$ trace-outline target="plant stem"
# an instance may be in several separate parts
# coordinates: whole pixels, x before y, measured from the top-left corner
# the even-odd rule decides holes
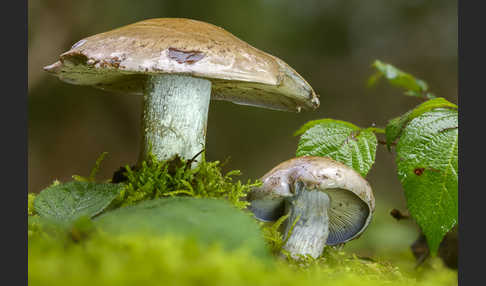
[[[287,206],[290,216],[286,224],[284,233],[287,234],[292,226],[294,221],[299,218],[292,231],[289,237],[285,238],[286,242],[283,248],[289,252],[294,259],[299,258],[299,255],[311,255],[314,259],[321,255],[326,243],[329,232],[329,223],[327,211],[330,205],[330,201],[328,195],[319,191],[309,191],[304,188],[301,193],[294,197],[296,199],[289,200]]]
[[[385,134],[386,132],[384,128],[372,127],[370,127],[366,129],[378,134]]]
[[[172,74],[149,76],[145,87],[142,126],[142,142],[138,165],[146,159],[149,151],[159,160],[166,160],[178,155],[184,159],[191,159],[205,147],[208,110],[211,91],[211,84],[209,80],[182,75],[173,75]]]

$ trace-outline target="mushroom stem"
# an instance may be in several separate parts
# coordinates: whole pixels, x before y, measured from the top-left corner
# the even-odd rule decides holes
[[[330,200],[328,195],[322,192],[314,190],[305,190],[304,186],[303,188],[296,188],[296,196],[287,200],[286,207],[290,215],[285,226],[285,232],[286,236],[297,218],[298,220],[294,227],[283,248],[289,252],[294,259],[298,259],[300,255],[311,255],[314,259],[322,254],[329,234],[329,221],[327,211],[330,205]]]
[[[208,112],[211,90],[211,82],[205,79],[182,75],[165,74],[149,76],[145,86],[142,124],[142,144],[138,162],[138,166],[146,159],[149,150],[159,160],[165,160],[170,159],[177,154],[184,159],[189,159],[205,148],[205,142]]]

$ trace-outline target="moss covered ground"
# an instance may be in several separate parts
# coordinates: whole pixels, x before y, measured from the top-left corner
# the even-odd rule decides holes
[[[53,225],[45,224],[34,210],[35,195],[30,194],[28,204],[29,219],[28,240],[28,285],[70,286],[83,285],[246,285],[334,285],[424,285],[457,285],[457,271],[446,268],[440,259],[432,258],[419,268],[415,268],[415,260],[408,248],[384,248],[383,252],[371,251],[372,255],[362,256],[354,247],[327,248],[319,259],[288,260],[277,253],[283,240],[275,225],[259,225],[271,259],[264,259],[245,247],[229,249],[219,242],[203,243],[197,237],[176,233],[165,232],[161,235],[132,232],[113,234],[87,218],[78,219],[70,228],[58,228]],[[198,173],[197,168],[186,168],[183,163],[176,166],[162,165],[153,162],[138,171],[130,170],[125,174],[127,188],[107,213],[115,209],[138,204],[142,201],[179,195],[225,200],[236,206],[235,211],[245,213],[245,204],[241,199],[254,183],[233,182],[230,176],[221,174],[218,163],[208,163],[200,164],[199,170],[203,169],[202,173]],[[373,227],[385,234],[395,232],[379,218]],[[375,244],[362,240],[361,250]]]
[[[81,243],[62,241],[35,236],[29,238],[28,267],[29,285],[47,285],[51,286],[66,285],[208,285],[369,285],[457,285],[457,273],[444,267],[438,259],[427,270],[415,273],[403,271],[398,267],[384,261],[378,262],[363,260],[338,251],[332,254],[333,258],[322,259],[302,265],[275,258],[275,263],[269,264],[256,258],[243,248],[231,252],[225,251],[218,245],[204,246],[192,239],[173,236],[157,237],[130,235],[113,237],[101,234],[97,234]],[[403,264],[414,264],[412,259],[404,258]]]

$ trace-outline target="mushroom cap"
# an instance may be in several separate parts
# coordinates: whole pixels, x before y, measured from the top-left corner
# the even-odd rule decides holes
[[[264,175],[261,179],[263,185],[252,190],[247,198],[251,203],[250,208],[257,218],[266,221],[274,221],[284,214],[285,198],[294,196],[294,182],[299,181],[304,183],[306,188],[325,192],[330,198],[330,206],[328,210],[329,222],[329,234],[326,244],[334,245],[346,242],[359,236],[366,228],[371,220],[375,206],[375,202],[371,187],[361,175],[351,168],[341,163],[326,157],[304,156],[288,160],[278,165]]]
[[[212,83],[212,98],[242,104],[280,110],[295,111],[314,109],[319,106],[319,99],[310,85],[294,70],[280,59],[255,48],[220,27],[204,22],[181,18],[159,18],[145,20],[82,39],[73,45],[70,50],[60,55],[60,61],[43,68],[67,83],[82,85],[90,85],[101,89],[132,94],[142,94],[147,75],[155,75],[163,73],[182,74],[209,79]]]

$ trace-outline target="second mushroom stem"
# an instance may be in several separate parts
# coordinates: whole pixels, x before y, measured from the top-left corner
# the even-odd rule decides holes
[[[167,75],[150,76],[147,81],[144,93],[142,144],[138,164],[147,158],[148,150],[159,160],[166,160],[178,155],[184,159],[190,159],[205,147],[207,120],[211,91],[211,82],[205,79],[182,75]]]
[[[287,201],[287,212],[290,214],[286,224],[284,234],[288,234],[295,220],[299,219],[291,231],[290,237],[286,238],[286,242],[283,248],[291,254],[293,258],[297,259],[299,255],[311,255],[314,259],[322,254],[329,234],[329,221],[327,211],[330,205],[329,196],[323,192],[315,190],[305,190],[305,185],[298,181],[295,186],[295,190],[296,196]]]

